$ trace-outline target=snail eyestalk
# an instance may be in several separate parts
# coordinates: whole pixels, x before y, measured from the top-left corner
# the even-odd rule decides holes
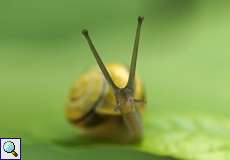
[[[98,64],[98,65],[100,68],[104,76],[115,92],[118,89],[116,85],[114,83],[110,75],[109,74],[109,73],[100,57],[95,47],[94,46],[90,37],[87,30],[85,28],[83,31],[82,29],[82,33],[86,39],[91,50]]]
[[[132,54],[132,56],[130,68],[130,72],[128,82],[126,87],[132,90],[133,92],[135,77],[136,66],[137,58],[138,51],[140,36],[140,34],[142,23],[144,19],[144,17],[140,16],[138,18],[138,22],[137,26],[135,39],[134,46]]]

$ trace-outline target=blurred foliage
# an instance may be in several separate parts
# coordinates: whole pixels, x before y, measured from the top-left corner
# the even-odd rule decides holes
[[[44,1],[24,0],[19,1],[13,0],[4,1],[0,2],[0,100],[1,121],[0,130],[0,137],[13,136],[22,137],[23,143],[23,154],[26,159],[72,159],[78,158],[85,159],[93,158],[104,159],[162,159],[159,155],[179,158],[200,160],[227,160],[230,156],[230,117],[229,71],[230,49],[228,44],[230,39],[229,2],[224,0],[217,1],[197,0],[157,0],[111,1],[99,0],[95,1],[83,0],[74,1],[48,0]],[[145,19],[138,63],[138,72],[142,78],[146,87],[148,103],[144,120],[145,134],[142,144],[122,146],[102,140],[98,140],[79,136],[78,131],[66,121],[64,114],[64,107],[70,87],[74,80],[95,63],[84,40],[80,34],[81,29],[88,28],[102,57],[107,63],[112,61],[129,64],[136,22],[137,15],[144,15]]]

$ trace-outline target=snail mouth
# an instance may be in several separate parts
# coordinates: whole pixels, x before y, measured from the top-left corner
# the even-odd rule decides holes
[[[102,88],[100,94],[95,102],[92,104],[90,108],[92,108],[82,116],[79,118],[75,118],[75,119],[73,118],[69,119],[70,122],[74,124],[81,124],[81,123],[85,125],[89,126],[93,125],[90,123],[94,123],[94,126],[96,122],[97,123],[95,120],[94,122],[91,120],[95,118],[92,118],[96,116],[98,117],[95,113],[95,111],[98,105],[100,104],[104,97],[106,90],[106,85],[107,85],[105,80],[103,78],[103,83]]]

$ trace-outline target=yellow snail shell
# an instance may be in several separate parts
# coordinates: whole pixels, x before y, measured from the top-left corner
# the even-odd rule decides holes
[[[115,110],[116,104],[115,97],[113,93],[112,89],[109,85],[101,72],[98,67],[94,67],[86,73],[81,76],[75,83],[73,88],[71,89],[69,101],[66,110],[68,120],[75,125],[82,128],[85,132],[94,136],[107,137],[120,137],[123,132],[126,132],[126,128],[122,121],[121,113]],[[106,65],[113,80],[116,85],[121,88],[127,84],[129,74],[129,70],[126,66],[119,64],[113,63]],[[136,75],[135,84],[135,99],[144,99],[143,87],[139,78]],[[139,103],[141,104],[137,104],[137,110],[143,114],[144,108],[144,103]]]

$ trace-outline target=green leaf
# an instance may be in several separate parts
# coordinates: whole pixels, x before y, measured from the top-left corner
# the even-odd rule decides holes
[[[209,160],[211,159],[226,160],[230,158],[230,123],[229,119],[225,118],[220,118],[204,115],[199,114],[193,115],[187,114],[179,115],[181,114],[174,115],[164,114],[166,115],[156,116],[154,121],[146,123],[146,132],[144,141],[140,148],[146,151],[156,153],[163,155],[171,155],[175,157],[186,159],[196,159]]]

